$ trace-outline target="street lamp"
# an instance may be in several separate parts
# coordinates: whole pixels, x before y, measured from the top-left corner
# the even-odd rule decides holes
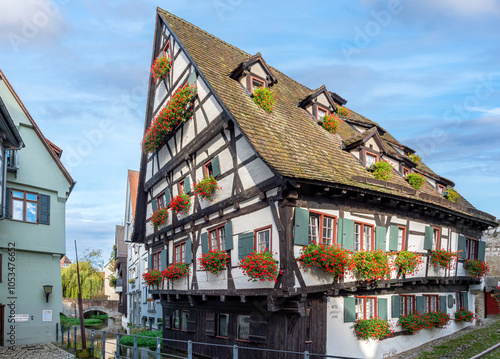
[[[48,304],[48,300],[49,296],[52,292],[52,290],[53,286],[51,285],[43,285],[44,291],[46,295],[46,301]]]

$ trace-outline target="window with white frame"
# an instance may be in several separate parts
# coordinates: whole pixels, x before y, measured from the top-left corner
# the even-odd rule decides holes
[[[374,227],[375,226],[359,222],[355,222],[354,229],[354,250],[361,251],[371,251],[374,247]]]
[[[269,227],[266,227],[255,230],[255,248],[258,252],[271,251],[271,226],[267,226]]]
[[[440,249],[440,244],[441,236],[440,229],[434,227],[433,234],[433,239],[432,250]]]
[[[185,242],[175,245],[174,246],[174,263],[185,263],[186,257],[186,242]]]
[[[415,311],[416,303],[416,296],[414,295],[400,295],[400,315],[402,316],[406,316],[414,312]]]
[[[406,228],[401,226],[398,226],[398,246],[397,250],[400,251],[401,251],[405,250],[406,232]]]
[[[356,320],[363,319],[368,319],[375,318],[377,315],[376,301],[377,299],[376,297],[360,296],[356,296],[355,299],[355,306]]]
[[[424,295],[425,311],[425,313],[437,312],[439,307],[438,308],[439,302],[439,296],[437,295]]]
[[[309,242],[322,243],[326,245],[331,245],[335,243],[336,216],[326,215],[322,213],[310,211],[309,224]]]
[[[472,238],[467,237],[466,239],[466,243],[465,256],[467,260],[477,259],[477,251],[478,241]]]
[[[378,162],[378,156],[375,154],[368,152],[366,152],[365,155],[365,166],[368,167],[372,166],[373,165],[377,162]]]
[[[224,251],[225,249],[225,229],[224,225],[217,227],[208,231],[210,250],[219,250]]]

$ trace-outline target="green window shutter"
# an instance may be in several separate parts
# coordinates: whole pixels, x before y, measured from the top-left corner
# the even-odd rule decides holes
[[[201,234],[201,241],[202,253],[205,254],[209,252],[208,237],[208,232],[205,232]]]
[[[167,268],[167,249],[163,249],[161,253],[161,270],[163,270]]]
[[[419,314],[425,314],[425,298],[422,296],[417,296],[416,299],[416,309]]]
[[[297,207],[295,209],[294,244],[298,245],[307,246],[309,243],[309,210]]]
[[[152,201],[152,209],[153,213],[157,211],[157,200],[155,197]]]
[[[442,312],[446,313],[447,311],[446,297],[445,295],[443,296],[439,296],[439,310]]]
[[[378,317],[384,320],[387,320],[388,318],[388,309],[387,298],[378,298],[378,304],[377,313]]]
[[[225,245],[225,250],[231,250],[234,248],[233,237],[232,222],[230,221],[226,223],[224,227]]]
[[[5,213],[4,218],[10,219],[10,214],[11,196],[11,188],[6,187],[5,206]]]
[[[344,322],[355,322],[356,320],[355,305],[355,298],[353,297],[345,297],[344,300]]]
[[[185,260],[187,264],[191,263],[192,259],[192,251],[191,238],[188,238],[185,245],[186,254],[185,256]]]
[[[184,180],[184,185],[185,193],[189,195],[191,194],[191,183],[190,176],[187,176]]]
[[[376,250],[380,249],[385,252],[386,250],[386,228],[384,227],[378,226],[376,227],[375,228],[375,248]]]
[[[354,248],[354,221],[350,219],[345,219],[344,217],[342,227],[342,244],[345,249],[349,250],[353,250]]]
[[[396,318],[400,317],[400,296],[398,295],[393,295],[394,296],[391,296],[392,313],[392,317],[394,318]]]
[[[244,233],[239,235],[238,238],[238,256],[239,260],[241,260],[247,256],[252,252],[252,248],[254,247],[254,236],[253,232],[249,233]]]
[[[152,270],[152,254],[148,254],[148,271]]]
[[[462,293],[461,291],[462,299],[463,308],[467,310],[469,309],[468,302],[468,293],[467,291],[463,291]]]
[[[458,243],[457,250],[459,253],[459,257],[462,259],[466,259],[467,254],[466,253],[466,238],[465,236],[460,234],[458,237]]]
[[[433,241],[434,229],[433,227],[427,226],[425,229],[424,250],[432,250]]]
[[[196,85],[197,79],[196,72],[192,72],[189,76],[188,78],[188,82],[189,86],[193,86]]]
[[[215,178],[221,174],[220,164],[219,160],[219,156],[217,156],[213,158],[211,162],[212,168],[212,174],[214,178]]]
[[[343,218],[338,218],[337,223],[337,243],[339,246],[343,246]]]
[[[485,260],[485,248],[486,244],[484,241],[480,241],[479,239],[477,249],[477,259],[483,261]]]
[[[391,224],[389,231],[390,231],[389,248],[390,251],[397,251],[398,247],[398,240],[399,230],[398,226],[392,225]]]
[[[39,195],[38,212],[38,219],[39,219],[38,223],[43,224],[49,225],[50,223],[50,196],[48,195],[41,194]]]
[[[169,189],[167,189],[169,188],[165,189],[164,200],[165,198],[165,206],[168,208],[169,203],[170,205],[171,198]]]

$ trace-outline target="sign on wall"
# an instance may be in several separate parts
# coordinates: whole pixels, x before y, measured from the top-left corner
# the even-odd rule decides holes
[[[52,320],[52,310],[43,310],[42,315],[42,321],[45,322],[51,322]]]
[[[15,323],[18,323],[29,322],[29,314],[14,314],[14,319]]]

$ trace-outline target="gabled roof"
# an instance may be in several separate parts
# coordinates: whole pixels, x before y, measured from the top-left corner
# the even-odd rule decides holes
[[[336,111],[337,107],[337,105],[333,99],[330,92],[327,90],[325,85],[322,85],[322,86],[306,97],[303,100],[299,101],[298,106],[301,107],[305,107],[321,94],[324,94],[333,110]]]
[[[129,188],[131,200],[131,204],[132,216],[134,222],[135,220],[135,213],[137,201],[138,185],[139,176],[139,172],[137,171],[132,170],[128,170],[128,176]]]
[[[387,147],[384,143],[378,132],[376,127],[374,127],[367,131],[358,134],[344,140],[344,145],[346,150],[354,148],[365,143],[372,138],[377,142],[382,153],[387,153]]]
[[[268,76],[267,80],[270,86],[277,82],[277,79],[263,58],[259,51],[257,54],[251,57],[237,66],[234,70],[230,75],[231,78],[238,78],[242,75],[244,71],[248,70],[250,67],[256,63],[260,63],[260,64]]]
[[[52,142],[50,140],[46,139],[51,149],[58,158],[62,158],[61,157],[63,150],[57,146]]]
[[[34,120],[13,88],[0,68],[0,79],[2,79],[22,110],[32,125],[35,132],[61,171],[71,186],[70,192],[76,183],[71,176],[65,167],[49,142],[44,136],[40,129]],[[58,148],[57,146],[53,145],[54,146]]]

